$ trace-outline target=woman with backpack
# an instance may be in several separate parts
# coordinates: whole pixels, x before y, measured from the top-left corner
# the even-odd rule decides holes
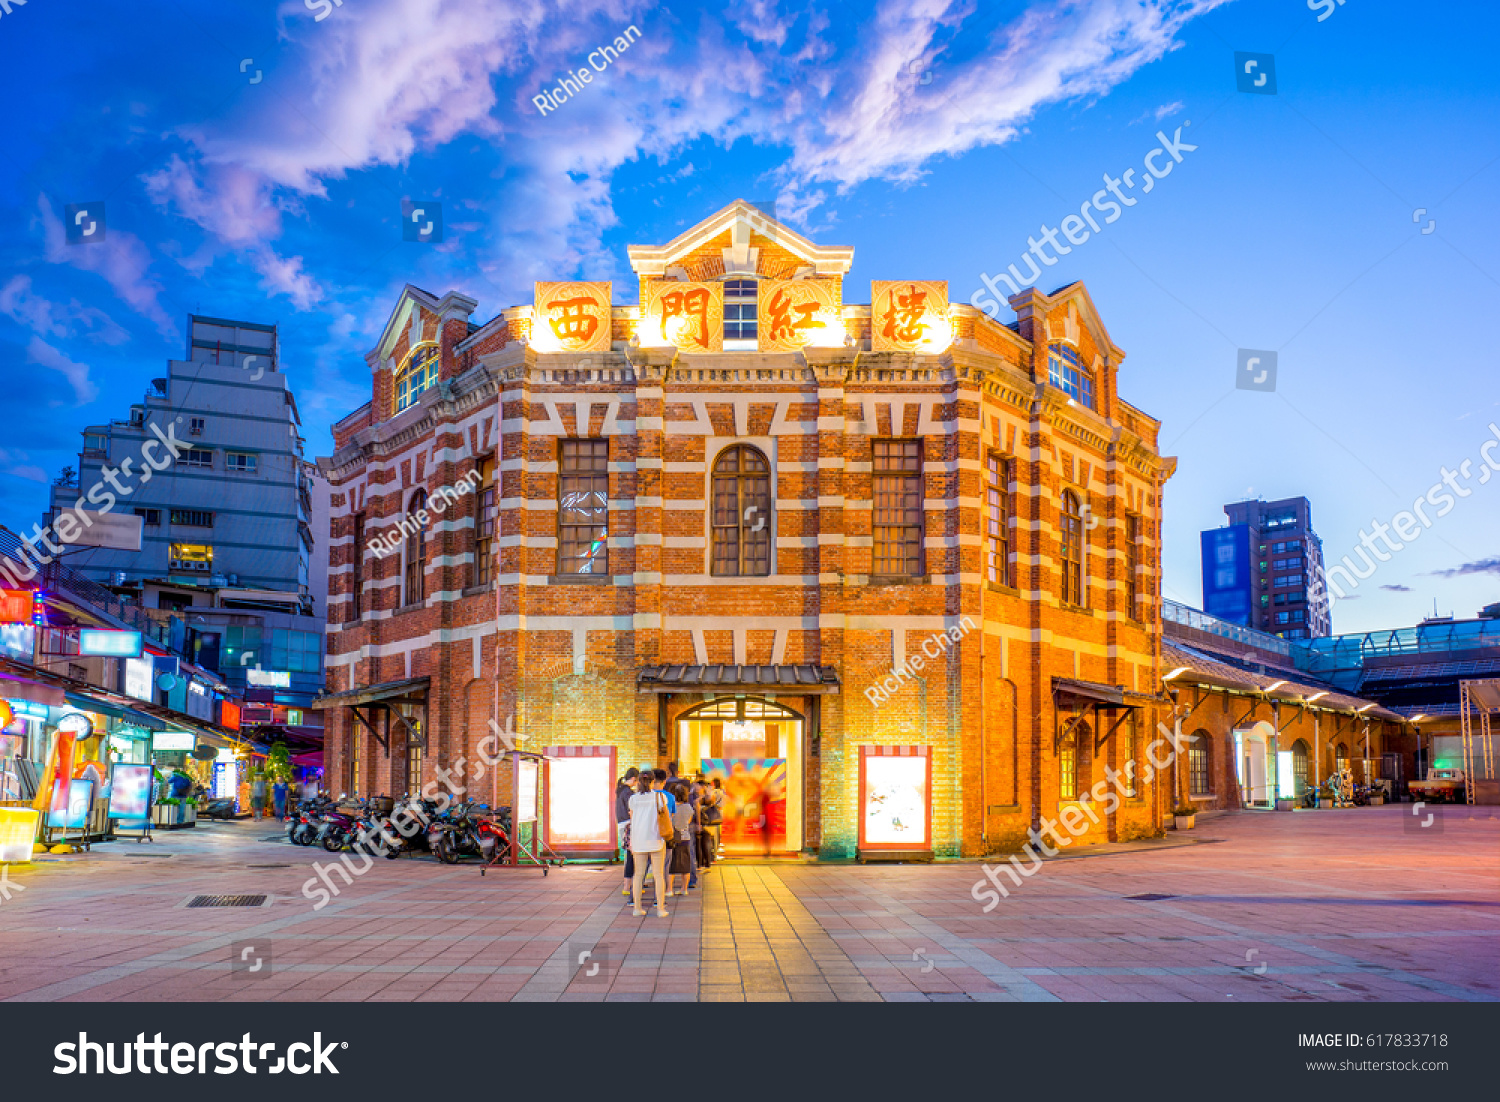
[[[666,839],[674,833],[671,814],[665,794],[652,790],[652,780],[644,772],[637,780],[637,793],[628,800],[630,815],[630,848],[634,864],[632,883],[632,913],[636,916],[645,916],[643,893],[648,861],[655,870],[657,917],[668,917],[665,900],[669,880],[666,867]]]

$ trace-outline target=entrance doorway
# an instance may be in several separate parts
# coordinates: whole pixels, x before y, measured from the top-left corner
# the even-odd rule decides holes
[[[796,710],[773,700],[746,696],[714,699],[687,711],[677,720],[675,756],[682,774],[702,773],[710,783],[717,778],[725,794],[721,838],[724,857],[800,852],[803,844],[803,756],[804,716]]]

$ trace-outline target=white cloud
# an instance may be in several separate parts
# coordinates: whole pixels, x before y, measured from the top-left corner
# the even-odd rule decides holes
[[[82,336],[103,344],[114,345],[123,343],[129,339],[129,333],[101,310],[83,305],[73,298],[66,304],[53,302],[33,292],[31,277],[17,274],[0,289],[0,310],[36,333],[57,338],[74,338]]]
[[[63,263],[98,274],[108,282],[120,299],[154,323],[163,335],[175,341],[178,331],[158,300],[163,288],[150,274],[150,259],[148,251],[137,236],[125,231],[108,228],[105,242],[68,246],[62,220],[55,213],[45,194],[38,196],[38,212],[43,228],[46,258],[53,263]]]
[[[90,379],[88,366],[74,362],[57,349],[43,341],[39,337],[33,336],[27,346],[27,360],[63,374],[72,389],[76,401],[81,405],[92,401],[98,396],[98,389]]]

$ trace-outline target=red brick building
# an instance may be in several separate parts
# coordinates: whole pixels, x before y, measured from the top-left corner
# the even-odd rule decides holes
[[[1162,785],[1124,783],[1107,814],[1079,798],[1143,749],[1163,716],[1159,580],[1162,489],[1175,464],[1157,453],[1158,423],[1119,397],[1120,351],[1081,284],[1012,297],[1010,325],[948,300],[945,282],[875,282],[868,305],[845,304],[853,248],[815,244],[738,201],[663,246],[631,246],[640,306],[615,306],[609,283],[538,283],[535,301],[479,323],[474,299],[406,287],[371,353],[372,400],[335,426],[336,454],[322,462],[333,485],[327,751],[333,785],[352,792],[401,794],[477,758],[490,721],[511,718],[522,746],[555,759],[554,836],[578,845],[599,829],[607,779],[632,764],[710,765],[745,792],[747,816],[764,811],[778,849],[848,857],[858,849],[967,854],[1017,849],[1027,828],[1074,804],[1089,841],[1156,833],[1166,804]],[[509,799],[509,780],[490,769],[470,790]]]

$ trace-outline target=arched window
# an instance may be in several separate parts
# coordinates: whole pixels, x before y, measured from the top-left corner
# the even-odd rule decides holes
[[[1189,745],[1189,793],[1193,796],[1204,796],[1211,795],[1213,791],[1211,763],[1211,737],[1206,730],[1200,729],[1195,732],[1196,738]]]
[[[396,412],[401,412],[413,404],[422,393],[437,382],[439,367],[439,348],[434,342],[418,346],[410,352],[396,374]]]
[[[747,445],[736,445],[725,450],[714,463],[711,573],[716,576],[740,577],[769,575],[771,562],[772,509],[770,468],[765,456],[757,449]]]
[[[1348,767],[1349,750],[1346,744],[1340,741],[1334,749],[1335,769],[1342,769]]]
[[[424,601],[425,531],[418,518],[419,513],[425,508],[427,497],[424,491],[418,490],[411,498],[406,519],[410,529],[407,536],[405,550],[404,605],[412,605]]]
[[[1081,606],[1083,602],[1083,547],[1084,531],[1078,497],[1071,491],[1065,491],[1062,496],[1060,519],[1061,561],[1061,576],[1060,597],[1063,603]]]
[[[1308,787],[1309,746],[1305,741],[1299,738],[1291,747],[1294,788],[1294,795],[1300,797],[1305,794]]]
[[[1049,383],[1061,389],[1077,402],[1092,410],[1095,406],[1094,380],[1092,373],[1084,364],[1077,351],[1069,344],[1054,344],[1049,347]]]

